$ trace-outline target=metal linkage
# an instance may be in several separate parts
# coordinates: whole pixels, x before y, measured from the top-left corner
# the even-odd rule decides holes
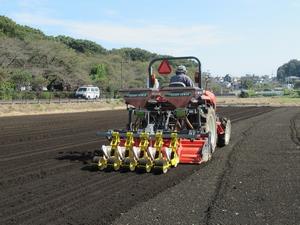
[[[151,172],[153,165],[153,161],[151,157],[151,153],[148,152],[149,144],[150,144],[149,139],[149,134],[145,132],[143,132],[140,134],[139,153],[139,157],[137,167],[138,172],[147,172],[147,173]]]
[[[119,144],[120,144],[120,134],[117,132],[113,132],[112,140],[110,144],[111,148],[111,156],[108,158],[107,163],[107,169],[110,170],[115,170],[115,171],[119,170],[120,166],[121,166],[122,154]]]
[[[170,166],[170,165],[166,157],[164,157],[162,150],[164,143],[163,137],[163,133],[159,131],[158,131],[155,136],[155,142],[154,146],[155,150],[154,162],[153,171],[155,173],[166,173],[168,170]]]
[[[100,170],[109,169],[119,170],[121,163],[121,156],[119,149],[120,140],[120,136],[119,132],[115,132],[115,131],[111,133],[111,141],[109,146],[102,145],[102,148],[103,156],[99,157],[100,156],[95,156],[93,160],[97,165]]]
[[[135,142],[134,140],[133,133],[131,132],[127,132],[126,135],[126,140],[124,144],[125,152],[124,157],[121,164],[121,169],[125,171],[131,170],[129,171],[134,171],[136,166],[137,166],[137,158],[138,158],[135,145],[134,147]]]
[[[161,132],[157,132],[156,135],[156,140],[154,145],[155,151],[156,149],[153,169],[154,173],[166,173],[170,167],[176,167],[179,163],[179,157],[178,152],[179,144],[178,137],[177,133],[171,133],[171,137],[169,145],[169,147],[163,147],[165,143],[164,142],[163,135]]]
[[[191,132],[184,134],[179,134],[175,132],[163,134],[163,131],[157,131],[154,135],[150,135],[145,131],[139,132],[130,132],[132,131],[124,132],[110,131],[97,134],[99,135],[108,137],[110,141],[110,145],[108,146],[103,145],[102,148],[103,156],[99,157],[94,157],[94,162],[96,162],[99,169],[115,170],[131,171],[144,172],[165,173],[172,167],[178,167],[180,157],[178,152],[180,145],[179,140],[181,136],[195,138],[196,134]]]
[[[172,167],[177,167],[177,166],[179,163],[179,158],[178,151],[179,143],[177,133],[172,133],[171,136],[171,141],[168,149],[165,150],[168,158]]]

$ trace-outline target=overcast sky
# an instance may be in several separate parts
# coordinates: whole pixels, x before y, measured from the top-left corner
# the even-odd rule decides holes
[[[204,71],[209,71],[215,75],[224,75],[228,73],[237,76],[248,73],[260,75],[276,73],[277,68],[291,59],[300,59],[300,0],[187,0],[183,1],[177,0],[77,0],[0,0],[0,14],[10,17],[18,23],[40,29],[47,35],[68,35],[76,38],[87,39],[97,42],[106,48],[137,47],[161,54],[168,54],[176,56],[193,55],[200,58]]]

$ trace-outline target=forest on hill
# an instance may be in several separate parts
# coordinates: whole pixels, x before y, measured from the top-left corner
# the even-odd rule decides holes
[[[11,90],[11,89],[18,90],[22,87],[30,86],[34,90],[40,90],[44,87],[51,91],[60,91],[65,90],[72,91],[81,85],[93,84],[99,86],[103,91],[110,92],[114,92],[122,87],[140,87],[145,86],[147,75],[147,69],[148,63],[151,59],[160,55],[138,48],[125,48],[108,50],[96,43],[88,40],[75,39],[71,37],[63,36],[47,36],[42,31],[26,26],[19,25],[9,18],[4,16],[0,16],[0,91]]]

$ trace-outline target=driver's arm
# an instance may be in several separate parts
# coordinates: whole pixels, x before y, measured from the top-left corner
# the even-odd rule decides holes
[[[194,83],[190,77],[186,76],[186,86],[190,87],[194,87]]]

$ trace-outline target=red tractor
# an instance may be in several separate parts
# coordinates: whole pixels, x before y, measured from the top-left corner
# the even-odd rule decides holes
[[[98,132],[98,135],[105,136],[110,140],[110,144],[101,146],[101,155],[95,156],[93,160],[100,170],[121,170],[145,172],[166,173],[170,167],[175,167],[180,163],[186,163],[199,164],[207,161],[211,159],[217,145],[221,147],[227,145],[229,142],[231,130],[231,124],[229,119],[221,118],[216,115],[216,98],[213,93],[202,88],[201,79],[201,64],[198,58],[190,56],[191,57],[173,57],[157,58],[151,61],[148,68],[149,76],[147,88],[125,89],[120,91],[127,105],[128,115],[128,122],[126,130],[113,130],[106,132]],[[155,81],[153,74],[153,66],[154,62],[163,61],[157,72],[166,73],[166,71],[161,72],[161,70],[170,69],[169,60],[189,60],[196,64],[198,69],[195,76],[195,82],[198,83],[197,87],[187,87],[183,84],[178,82],[174,83],[158,88],[153,88]]]

